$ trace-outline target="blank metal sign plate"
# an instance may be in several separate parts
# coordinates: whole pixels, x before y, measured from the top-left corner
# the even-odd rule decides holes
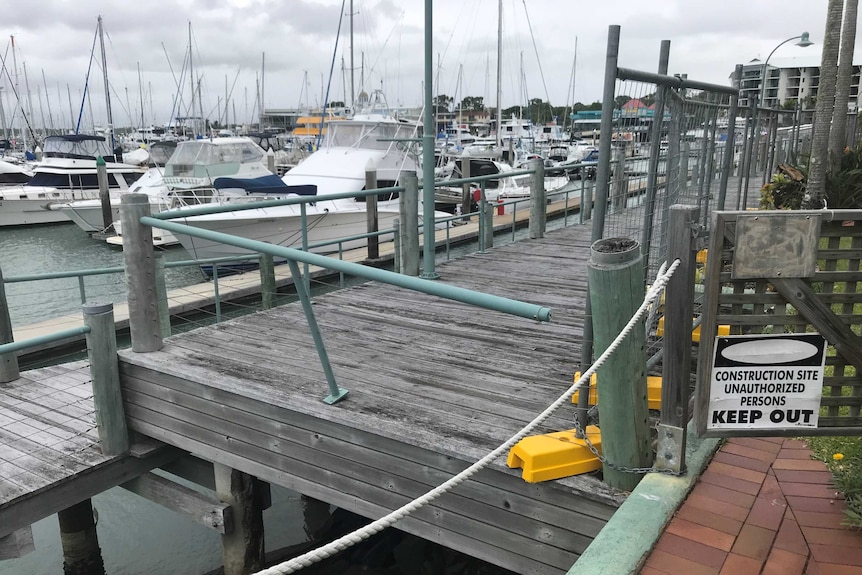
[[[820,217],[815,213],[780,213],[772,212],[753,215],[740,215],[737,220],[734,258],[732,272],[732,279],[779,278],[804,278],[814,276],[820,228]]]

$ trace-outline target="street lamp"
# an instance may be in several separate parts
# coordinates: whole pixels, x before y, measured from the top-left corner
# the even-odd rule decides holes
[[[794,40],[799,40],[795,45],[804,48],[814,44],[810,41],[808,32],[803,32],[801,35],[792,37],[785,40],[778,44],[770,53],[764,61],[762,66],[761,83],[757,105],[764,106],[767,76],[768,61],[778,48],[787,43]]]

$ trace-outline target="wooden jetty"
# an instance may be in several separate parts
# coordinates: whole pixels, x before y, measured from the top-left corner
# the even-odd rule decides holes
[[[348,398],[334,405],[325,405],[326,379],[299,305],[288,305],[168,338],[160,351],[148,353],[120,352],[120,371],[129,428],[205,458],[374,519],[433,488],[498,446],[531,420],[570,386],[580,355],[589,232],[583,226],[552,232],[546,239],[520,242],[440,266],[441,281],[553,308],[553,323],[542,324],[376,283],[365,284],[316,298],[314,309],[339,385],[350,390]],[[501,460],[428,507],[398,523],[397,527],[520,573],[563,573],[572,565],[624,498],[590,475],[530,485]],[[562,409],[543,431],[571,429],[570,410]]]

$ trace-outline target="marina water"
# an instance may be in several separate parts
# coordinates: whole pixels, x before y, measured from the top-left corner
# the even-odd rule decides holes
[[[219,534],[191,520],[120,488],[115,488],[92,498],[98,517],[97,531],[107,573],[114,575],[197,575],[221,566],[221,543]],[[42,226],[0,229],[0,266],[5,278],[53,272],[123,266],[122,249],[92,239],[74,224],[58,224]],[[7,284],[6,288],[13,327],[49,320],[61,315],[80,313],[81,303],[77,278]],[[58,519],[53,515],[38,522],[33,527],[36,550],[20,559],[0,561],[0,575],[56,575],[63,572]],[[273,507],[264,512],[266,548],[272,550],[307,541],[302,521],[301,504],[298,494],[272,484]],[[87,301],[125,301],[124,274],[95,275],[85,279]],[[169,290],[205,281],[202,273],[196,266],[166,269],[166,281]],[[189,260],[188,254],[181,248],[165,250],[166,261]]]

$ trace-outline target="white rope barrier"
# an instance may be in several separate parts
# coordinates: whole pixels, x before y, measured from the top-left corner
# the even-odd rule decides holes
[[[509,439],[484,457],[460,473],[411,502],[373,522],[328,544],[282,563],[258,572],[254,575],[287,575],[332,556],[380,532],[468,479],[491,463],[540,425],[565,403],[570,402],[572,394],[597,371],[600,366],[611,356],[623,341],[642,319],[659,296],[680,264],[680,260],[675,260],[663,275],[658,276],[641,305],[617,337],[588,370],[553,403],[534,419]]]

